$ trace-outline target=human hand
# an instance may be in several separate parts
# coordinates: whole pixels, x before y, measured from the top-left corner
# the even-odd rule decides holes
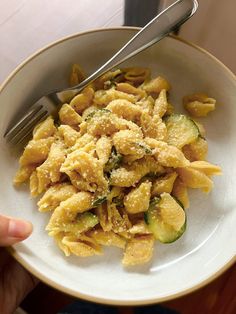
[[[3,247],[9,246],[24,240],[31,234],[32,230],[32,224],[28,222],[22,220],[4,216],[0,216],[0,313],[5,314],[12,314],[24,298],[37,284],[37,280],[16,261],[10,255]]]

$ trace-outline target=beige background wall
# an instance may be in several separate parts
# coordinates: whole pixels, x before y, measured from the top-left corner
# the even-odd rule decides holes
[[[208,50],[224,63],[236,74],[236,0],[199,0],[199,9],[195,16],[183,26],[180,32],[180,36],[197,44]]]
[[[38,49],[53,41],[70,34],[94,28],[118,26],[123,24],[124,0],[69,0],[65,1],[53,0],[33,0],[29,1],[25,0],[0,0],[0,83],[22,61]],[[195,16],[182,27],[180,34],[183,38],[193,41],[211,52],[226,64],[236,74],[236,0],[198,0],[200,5],[198,11]],[[161,0],[164,7],[165,6],[172,3],[176,0]]]

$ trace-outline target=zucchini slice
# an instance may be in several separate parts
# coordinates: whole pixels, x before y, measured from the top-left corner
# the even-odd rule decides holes
[[[167,143],[170,145],[176,146],[180,149],[185,145],[193,142],[199,137],[200,133],[198,128],[194,121],[190,118],[184,115],[180,114],[172,114],[165,118],[165,120],[167,131]]]
[[[94,214],[90,212],[85,212],[81,214],[78,214],[76,220],[76,221],[63,225],[65,226],[60,227],[60,231],[69,232],[79,235],[80,233],[85,232],[89,230],[99,223],[98,217]]]
[[[149,231],[153,233],[154,237],[158,240],[163,243],[170,243],[176,241],[183,234],[186,229],[186,216],[185,212],[178,202],[168,193],[162,193],[160,198],[154,198],[150,203],[149,208],[144,217],[146,222],[148,226]]]

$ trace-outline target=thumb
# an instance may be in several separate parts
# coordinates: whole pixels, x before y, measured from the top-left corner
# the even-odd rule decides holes
[[[9,246],[14,244],[25,239],[31,234],[32,230],[32,224],[29,222],[22,220],[14,218],[4,216],[0,215],[0,246]]]

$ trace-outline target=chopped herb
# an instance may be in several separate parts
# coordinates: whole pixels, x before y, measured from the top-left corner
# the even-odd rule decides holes
[[[145,154],[149,154],[148,155],[152,154],[152,149],[151,149],[147,146],[141,143],[135,143],[137,146],[144,150]]]
[[[101,108],[103,109],[99,109],[95,110],[88,114],[86,118],[85,117],[85,121],[89,121],[90,120],[97,114],[102,115],[104,113],[111,113],[111,111],[105,108]]]
[[[93,111],[87,115],[87,118],[86,116],[85,121],[87,121],[91,119],[95,114],[97,110],[95,110]]]
[[[108,172],[112,171],[113,169],[117,169],[120,165],[122,161],[123,156],[119,153],[116,150],[114,146],[113,145],[110,157],[108,161],[105,166],[105,171]]]
[[[92,206],[95,207],[99,206],[100,205],[106,201],[107,199],[107,197],[105,196],[98,196],[100,197],[96,197],[98,198],[96,199],[92,202]]]

